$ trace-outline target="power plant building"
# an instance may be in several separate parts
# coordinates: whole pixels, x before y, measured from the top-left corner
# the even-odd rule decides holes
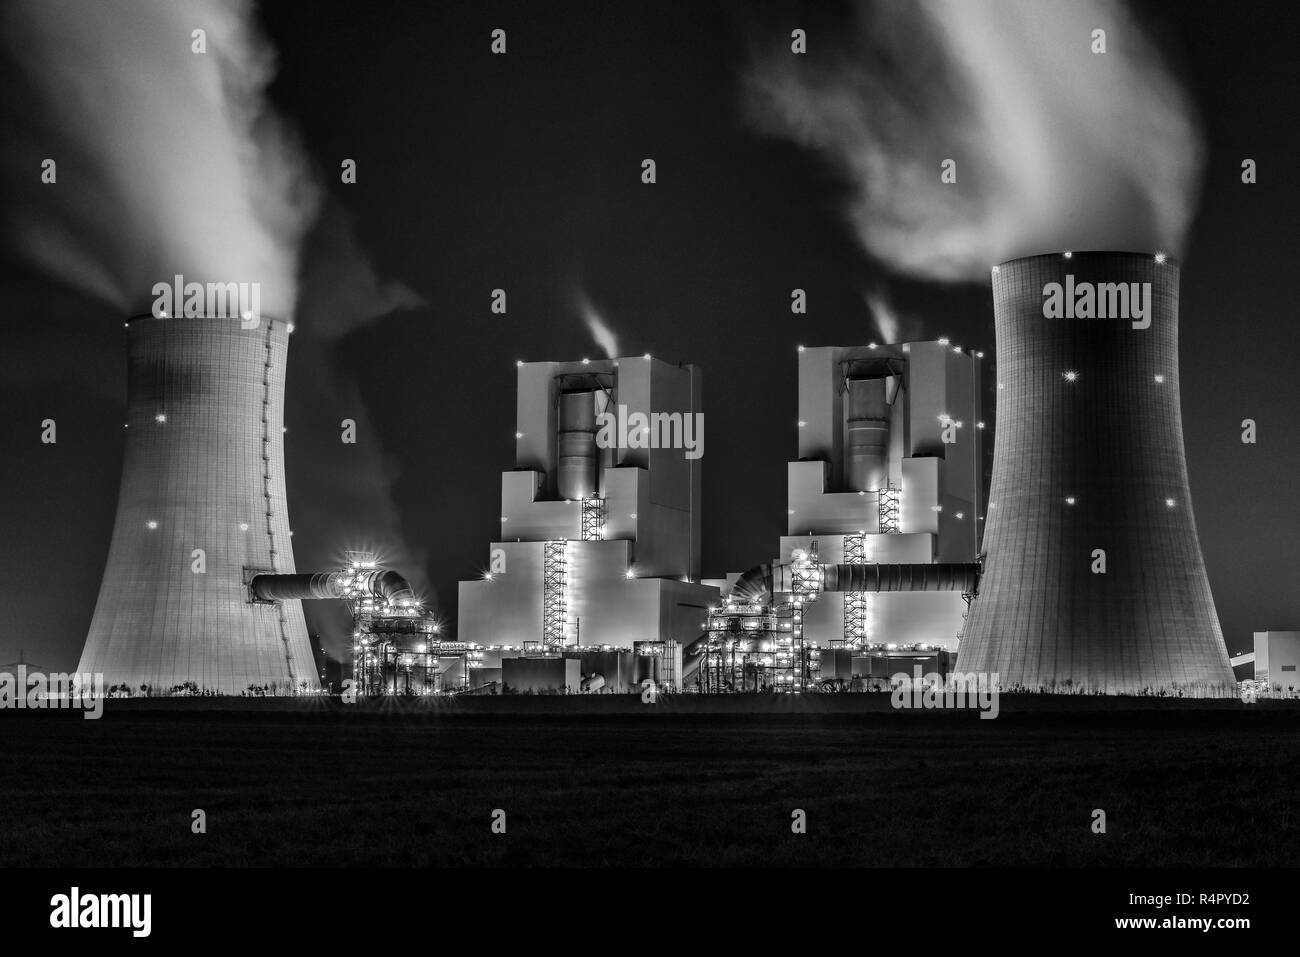
[[[114,531],[98,599],[78,671],[103,674],[105,683],[164,693],[192,681],[199,689],[236,695],[251,686],[317,690],[319,683],[300,604],[255,602],[248,586],[257,574],[292,574],[295,570],[286,500],[283,443],[283,404],[289,328],[284,321],[261,317],[251,329],[238,319],[143,317],[129,321],[128,398],[124,461]]]
[[[788,464],[788,534],[780,539],[779,565],[793,562],[798,552],[819,563],[832,565],[974,563],[978,550],[983,469],[980,355],[937,341],[854,347],[799,347],[798,460]],[[962,591],[825,592],[803,610],[803,640],[825,648],[841,641],[851,646],[924,645],[955,651],[966,607]]]
[[[1235,694],[1234,680],[1204,566],[1193,514],[1183,443],[1178,360],[1178,266],[1161,255],[1078,251],[1019,258],[996,267],[992,276],[998,367],[995,456],[984,539],[984,568],[958,657],[961,671],[997,673],[1004,689],[1217,695]]]
[[[535,647],[553,652],[581,645],[631,649],[637,641],[691,643],[703,633],[710,605],[718,600],[718,589],[699,583],[702,440],[701,371],[692,365],[677,366],[646,356],[615,359],[518,363],[516,467],[502,475],[500,538],[489,547],[483,579],[459,583],[458,639],[485,646]]]

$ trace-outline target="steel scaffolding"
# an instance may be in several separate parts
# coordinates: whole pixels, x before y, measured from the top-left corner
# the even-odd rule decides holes
[[[897,534],[901,532],[900,515],[900,491],[891,486],[878,490],[878,503],[879,529],[881,534]]]
[[[596,497],[582,499],[582,541],[596,541],[603,540],[605,518],[604,499]]]
[[[567,540],[554,540],[545,542],[543,569],[543,642],[549,648],[562,648],[565,644],[567,621],[567,604],[566,597],[567,569],[566,564]]]
[[[863,592],[848,592],[843,595],[843,639],[851,647],[856,647],[867,639],[866,629],[868,606],[868,595]],[[844,536],[844,563],[851,565],[866,565],[865,548],[865,534],[858,533]]]

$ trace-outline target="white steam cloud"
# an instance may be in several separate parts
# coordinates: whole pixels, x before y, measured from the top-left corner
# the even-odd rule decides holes
[[[883,0],[858,4],[854,26],[843,41],[828,35],[810,36],[810,53],[796,56],[784,45],[757,54],[745,79],[747,115],[758,129],[823,152],[853,188],[849,218],[865,250],[903,273],[946,280],[985,279],[991,264],[1017,256],[1063,249],[1180,250],[1193,213],[1203,159],[1198,123],[1189,101],[1125,6],[1112,0]],[[941,163],[956,160],[956,185],[941,183]],[[1106,30],[1106,53],[1092,53],[1093,30]]]
[[[901,333],[902,323],[888,298],[883,291],[876,291],[864,292],[864,298],[871,312],[873,320],[880,334],[882,343],[892,344],[901,342]]]
[[[614,335],[591,302],[585,291],[579,290],[577,297],[577,307],[594,340],[605,353],[606,358],[613,359],[619,356],[617,341]]]
[[[21,76],[4,94],[14,128],[7,130],[7,176],[35,187],[17,191],[7,230],[9,243],[32,265],[127,312],[148,306],[152,284],[179,273],[196,282],[258,282],[263,312],[286,317],[293,312],[299,245],[317,210],[318,190],[294,138],[267,106],[264,92],[274,73],[275,54],[257,29],[248,0],[19,0],[3,8],[4,48]],[[56,185],[36,184],[45,158],[56,160]],[[206,52],[192,52],[194,30],[204,30]]]

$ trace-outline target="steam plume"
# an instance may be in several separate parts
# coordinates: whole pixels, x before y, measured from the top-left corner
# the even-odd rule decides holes
[[[7,239],[39,269],[113,304],[120,314],[146,306],[152,285],[177,273],[197,282],[259,282],[263,312],[284,317],[293,313],[298,244],[316,213],[318,192],[294,137],[268,108],[263,94],[274,72],[274,54],[256,27],[248,0],[19,0],[4,9],[6,52],[19,69],[20,82],[5,85],[16,148],[8,150],[8,176],[31,187],[17,190]],[[57,161],[57,184],[40,185],[37,175],[44,157]],[[205,30],[206,53],[192,52],[192,31]]]
[[[593,338],[605,353],[606,357],[610,359],[617,358],[619,354],[617,342],[615,337],[591,302],[585,291],[579,290],[577,295],[579,311]]]
[[[882,343],[896,343],[901,342],[901,321],[885,293],[881,290],[864,292],[864,297],[871,312],[873,320],[880,334]]]
[[[879,0],[860,3],[846,41],[830,35],[810,36],[810,53],[794,56],[786,45],[757,54],[745,78],[747,114],[758,129],[822,151],[853,188],[847,214],[863,246],[877,258],[908,274],[951,280],[985,278],[992,263],[1021,255],[1063,249],[1180,250],[1193,210],[1203,153],[1196,117],[1187,99],[1127,10],[1115,0]],[[956,159],[957,184],[940,182],[941,163]],[[1092,53],[1092,30],[1106,30],[1107,53]]]

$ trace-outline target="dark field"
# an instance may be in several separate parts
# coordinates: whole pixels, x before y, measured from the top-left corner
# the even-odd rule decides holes
[[[1282,708],[1216,710],[1173,707],[1134,712],[1026,713],[1008,709],[994,722],[963,715],[869,713],[718,715],[678,713],[581,715],[408,713],[322,707],[312,711],[119,708],[92,722],[75,713],[9,712],[0,716],[0,863],[5,866],[300,865],[651,865],[918,866],[922,865],[1173,866],[1294,866],[1300,859],[1300,812],[1296,797],[1300,711]],[[791,834],[791,810],[807,811],[807,835]],[[207,834],[191,834],[191,810],[207,812]],[[1090,832],[1093,808],[1106,810],[1107,834]],[[489,830],[495,808],[507,811],[506,835]]]

